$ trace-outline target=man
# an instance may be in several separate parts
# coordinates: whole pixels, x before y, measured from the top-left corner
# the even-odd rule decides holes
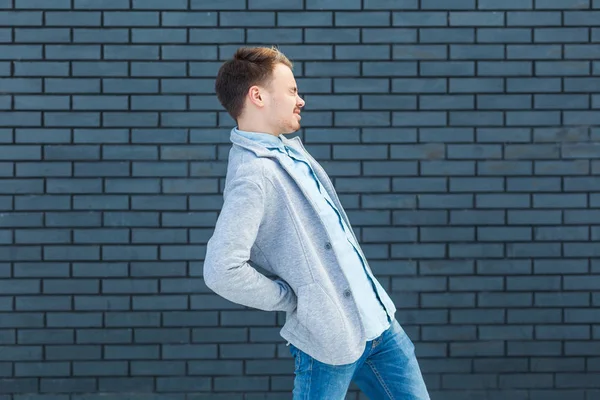
[[[208,243],[204,267],[204,279],[210,289],[230,301],[261,310],[286,312],[286,321],[279,334],[287,341],[295,361],[294,399],[344,399],[352,379],[372,400],[385,399],[424,400],[429,398],[414,351],[414,345],[395,319],[396,307],[372,272],[331,182],[323,168],[306,150],[299,138],[287,139],[284,135],[300,130],[301,110],[306,104],[299,94],[290,61],[275,48],[241,48],[219,70],[215,86],[217,98],[237,123],[230,135],[231,142],[224,194],[224,203],[213,234]],[[249,261],[276,275],[273,280],[258,272]]]

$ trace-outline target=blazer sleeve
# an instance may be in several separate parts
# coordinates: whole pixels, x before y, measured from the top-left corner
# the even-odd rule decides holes
[[[272,280],[259,272],[248,263],[251,250],[256,238],[264,214],[265,200],[264,192],[258,184],[248,178],[244,177],[231,181],[224,195],[224,203],[216,223],[215,230],[208,242],[203,270],[204,279],[207,286],[221,297],[238,304],[266,311],[284,311],[291,312],[296,308],[297,298],[290,286],[283,280]]]

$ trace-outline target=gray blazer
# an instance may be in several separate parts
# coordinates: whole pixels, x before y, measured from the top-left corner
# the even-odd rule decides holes
[[[361,356],[365,348],[366,339],[356,303],[347,279],[338,263],[323,222],[313,204],[300,185],[279,160],[284,154],[271,152],[259,144],[232,132],[231,139],[233,145],[230,151],[224,191],[224,203],[212,236],[208,241],[203,273],[206,285],[217,294],[230,301],[253,308],[268,311],[286,311],[286,321],[280,333],[283,338],[322,363],[337,365],[353,363]],[[305,149],[299,137],[288,139],[282,136],[284,143],[304,153],[347,224],[351,226],[340,202],[333,185],[322,167]],[[393,318],[397,309],[379,282],[375,280],[378,291],[389,315]],[[257,271],[248,260],[279,278],[273,280]]]

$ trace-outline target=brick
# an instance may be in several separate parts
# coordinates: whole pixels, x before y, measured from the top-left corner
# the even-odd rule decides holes
[[[588,8],[590,4],[590,0],[536,0],[535,5],[535,9],[560,9],[558,10],[567,9],[575,9]]]
[[[152,327],[159,326],[160,314],[156,312],[139,312],[114,312],[106,313],[105,322],[105,327],[124,327],[128,328],[135,327]]]
[[[568,243],[564,245],[564,255],[567,257],[598,257],[598,254],[600,254],[600,250],[592,243]]]
[[[159,56],[159,49],[157,46],[143,45],[105,45],[103,48],[102,58],[106,60],[127,60],[131,59],[138,60],[158,60]],[[163,54],[163,59],[167,59],[171,58],[169,52],[166,48]]]
[[[363,43],[389,43],[392,37],[392,43],[415,43],[417,40],[417,29],[393,28],[362,28],[362,39]],[[336,22],[339,26],[339,19],[336,19]]]
[[[504,213],[499,211],[468,210],[450,211],[450,222],[454,225],[485,225],[504,224]]]
[[[0,379],[0,383],[2,386],[2,393],[14,393],[14,398],[20,397],[18,393],[30,393],[36,391],[38,387],[38,383],[37,379],[31,378],[9,378],[7,379]],[[2,395],[2,398],[7,400],[10,398],[7,394],[6,397]],[[5,374],[3,371],[3,376],[10,376],[10,374]]]
[[[514,357],[512,358],[487,358],[484,360],[474,360],[474,371],[479,372],[504,372],[508,373],[523,372],[528,372],[528,358],[520,358]]]
[[[446,116],[446,112],[436,111],[424,111],[420,112],[392,112],[392,125],[395,126],[442,126],[445,124]]]
[[[531,29],[517,28],[481,28],[477,30],[477,42],[482,43],[528,43],[532,41]]]
[[[421,175],[470,175],[474,174],[475,166],[473,162],[467,161],[421,161]]]
[[[43,35],[45,43],[59,43],[70,42],[70,33],[68,29],[50,28],[41,29],[39,28],[15,28],[15,42],[32,43],[40,43],[40,35]]]
[[[98,277],[100,274],[96,270],[97,266],[103,269],[102,277],[111,277],[126,276],[127,274],[125,270],[125,264],[121,263],[96,263],[90,262],[88,263],[73,263],[73,276],[76,277],[78,276],[83,277]]]
[[[388,77],[403,76],[417,76],[417,63],[413,61],[366,61],[361,64],[363,64],[363,74],[365,77],[374,76],[384,76]],[[422,86],[427,81],[415,80],[401,80],[397,81],[395,79],[391,81],[394,88],[396,84],[404,84],[412,82],[416,83],[421,82]],[[437,84],[444,84],[446,81],[437,80]],[[391,91],[398,91],[396,88]],[[433,79],[428,82],[433,83]]]
[[[432,195],[423,194],[418,197],[419,208],[424,209],[461,209],[471,207],[473,203],[473,196],[466,194],[450,194],[442,195],[438,194]]]
[[[69,376],[70,372],[70,367],[68,362],[17,362],[15,365],[15,376],[30,377],[38,377],[51,376],[55,377],[64,376]]]
[[[513,76],[530,75],[532,70],[532,62],[522,61],[481,61],[477,62],[478,72],[479,76]]]
[[[100,376],[113,375],[111,376],[127,375],[127,363],[119,361],[77,361],[73,363],[73,376]]]
[[[421,76],[469,76],[474,74],[475,69],[474,62],[468,61],[424,61],[420,63],[420,72]]]
[[[217,2],[213,1],[197,0],[191,0],[190,5],[192,9],[201,9],[218,10],[235,9],[244,8],[245,4],[243,0],[226,0]]]
[[[74,300],[75,310],[84,310],[88,311],[93,310],[99,311],[100,310],[104,311],[113,310],[126,310],[130,309],[130,300],[128,296],[120,296],[122,297],[114,296],[76,296]]]
[[[478,227],[477,238],[480,241],[528,241],[532,239],[531,229],[527,228],[505,227],[483,227],[479,228]]]
[[[26,11],[12,10],[10,11],[0,11],[0,25],[5,26],[41,26],[42,24],[43,15],[42,11]]]
[[[585,45],[579,44],[569,44],[565,46],[565,59],[585,59],[590,57],[595,58],[600,54],[600,44],[589,44]]]
[[[421,259],[439,258],[444,257],[445,253],[445,246],[441,244],[393,244],[391,250],[392,257],[403,257]]]
[[[423,341],[449,341],[456,342],[476,340],[477,332],[475,326],[456,326],[449,325],[445,326],[423,326],[421,335]]]
[[[14,180],[0,182],[0,193],[5,194],[26,194],[43,193],[43,182],[38,179],[26,179],[16,180],[12,179]]]
[[[310,11],[288,12],[282,11],[277,14],[277,26],[298,27],[330,26],[333,26],[333,13],[325,11]],[[266,25],[273,25],[271,23]]]
[[[423,43],[471,43],[475,41],[475,33],[473,29],[467,28],[424,28],[419,30],[419,41]]]
[[[46,246],[44,250],[44,260],[66,260],[73,261],[94,260],[98,260],[100,254],[98,246],[51,246],[53,247]]]
[[[3,261],[41,261],[42,257],[41,251],[41,247],[21,246],[11,246],[0,249],[0,259]]]
[[[499,110],[522,109],[528,109],[531,105],[531,95],[505,95],[498,94],[494,95],[477,95],[477,107],[482,110]]]
[[[59,263],[45,262],[40,264],[36,263],[15,263],[13,276],[16,277],[44,278],[45,277],[69,277],[69,268],[67,263]]]
[[[347,2],[341,3],[335,0],[306,0],[306,9],[309,10],[313,9],[320,10],[361,10],[361,0],[348,0]]]
[[[337,61],[331,62],[328,61],[316,62],[306,62],[304,67],[306,76],[323,76],[327,77],[332,76],[354,76],[358,75],[359,67],[359,62],[341,62]]]
[[[78,45],[70,44],[68,45],[47,45],[45,54],[48,59],[63,60],[80,60],[101,59],[101,49],[99,45]]]
[[[588,30],[585,28],[534,28],[534,41],[542,43],[568,43],[572,42],[579,43],[584,42],[588,40]]]
[[[390,124],[388,112],[369,111],[356,112],[336,111],[335,114],[335,122],[334,126],[338,127],[349,126],[355,127],[358,126],[370,127],[381,126],[389,126]]]
[[[430,177],[422,177],[416,178],[412,177],[410,178],[393,178],[392,183],[393,191],[404,192],[446,192],[446,178]]]
[[[471,293],[444,293],[440,294],[436,293],[423,293],[420,295],[421,303],[421,307],[426,308],[442,308],[446,307],[455,308],[467,308],[475,306],[475,295]]]
[[[423,225],[445,225],[447,222],[447,211],[436,211],[412,210],[410,211],[394,211],[393,214],[394,225],[406,226]]]
[[[450,186],[450,191],[457,192],[494,192],[503,191],[504,185],[502,178],[470,178],[454,177],[449,180]]]
[[[15,243],[22,243],[39,244],[46,243],[44,244],[59,243],[70,243],[70,232],[67,230],[60,230],[44,229],[40,230],[29,229],[25,230],[15,230]]]
[[[94,379],[80,378],[42,378],[40,384],[41,392],[90,392],[96,389],[96,382]]]
[[[394,9],[415,10],[419,8],[417,0],[364,0],[363,5],[364,9]]]
[[[532,325],[523,325],[521,326],[479,326],[479,336],[481,340],[524,340],[533,339],[534,335],[534,330]]]
[[[535,229],[535,239],[541,241],[568,241],[589,240],[589,236],[587,228],[581,227],[541,227]]]
[[[180,359],[184,360],[186,359],[209,358],[216,358],[217,346],[210,344],[166,344],[162,346],[162,355],[163,359]],[[222,358],[227,358],[223,352],[221,354]]]
[[[0,88],[3,92],[18,93],[37,93],[41,92],[42,88],[42,80],[33,78],[0,78]]]
[[[504,13],[483,11],[460,11],[452,12],[449,13],[449,22],[451,26],[500,26],[504,25],[504,20],[505,16]]]
[[[450,125],[467,126],[487,126],[502,125],[503,116],[501,112],[481,111],[454,111],[450,113]]]
[[[0,322],[0,327],[5,328],[39,328],[44,326],[44,313],[33,313],[29,312],[25,313],[21,313],[13,311],[8,313],[2,314],[2,319]]]
[[[167,4],[159,0],[133,0],[133,9],[149,9],[153,10],[166,9],[188,9],[188,4],[187,0],[176,0],[171,2]]]
[[[447,85],[445,79],[433,78],[409,78],[405,79],[392,79],[392,92],[397,93],[445,93]]]
[[[559,372],[580,371],[584,370],[584,358],[566,358],[568,357],[552,358],[545,357],[543,358],[532,358],[531,361],[532,371],[549,372]]]
[[[100,12],[80,11],[68,11],[54,12],[50,11],[45,13],[45,20],[46,26],[63,26],[70,27],[75,26],[79,27],[90,26],[100,26],[102,16]]]
[[[450,357],[476,357],[497,356],[501,356],[504,354],[503,343],[500,341],[488,341],[486,342],[467,341],[463,342],[456,342],[450,343]]]
[[[49,62],[41,61],[21,62],[13,61],[14,69],[14,76],[69,76],[69,62]]]
[[[564,144],[561,149],[563,158],[596,158],[600,152],[600,147],[596,143],[592,144],[586,143],[587,144],[579,143],[574,144]]]
[[[463,109],[468,109],[472,108],[474,104],[474,100],[473,96],[465,95],[422,95],[419,99],[419,108],[425,110],[440,110]]]
[[[597,342],[592,342],[576,341],[574,342],[565,342],[565,355],[569,356],[574,355],[580,356],[583,355],[597,355],[598,351]]]
[[[210,390],[211,384],[211,378],[185,377],[178,377],[176,378],[157,378],[156,383],[157,390],[161,392],[166,391],[173,391],[184,390],[188,392],[206,391]],[[227,388],[231,389],[231,382]],[[264,390],[264,384],[261,388]],[[258,389],[249,389],[253,391]],[[236,382],[236,387],[238,387]]]
[[[564,92],[583,92],[587,93],[591,90],[597,90],[597,88],[600,88],[600,78],[587,78],[580,77],[576,78],[564,78]]]
[[[105,11],[103,17],[103,26],[158,26],[159,22],[159,13],[152,11]]]
[[[54,329],[50,330],[46,329],[29,329],[25,330],[18,331],[18,340],[19,344],[33,345],[34,344],[69,344],[74,343],[74,331],[70,329]]]
[[[392,278],[392,287],[394,291],[400,291],[404,292],[406,291],[429,292],[444,291],[447,287],[446,279],[442,277],[404,277],[400,278]]]
[[[191,146],[187,145],[183,146],[179,145],[165,145],[160,147],[160,160],[209,160],[214,158],[215,148],[214,146],[206,145],[193,145]],[[156,148],[153,145],[152,148]]]
[[[420,44],[416,45],[393,45],[392,50],[393,51],[392,55],[393,59],[398,60],[439,60],[447,58],[447,49],[445,45],[429,44]],[[382,50],[382,58],[385,58]]]
[[[493,78],[450,78],[450,84],[449,91],[452,93],[494,93],[503,91],[503,83],[501,79]]]
[[[506,13],[507,26],[523,26],[527,27],[536,26],[561,26],[561,13],[554,11],[515,11]]]
[[[97,160],[100,156],[100,147],[95,145],[48,145],[44,147],[44,160]]]
[[[234,11],[224,11],[220,13],[219,26],[254,27],[275,26],[275,13],[271,12],[256,12]],[[240,24],[241,20],[244,23]]]
[[[389,136],[393,129],[387,128],[362,128],[362,138],[366,143],[412,143],[416,142],[416,129],[407,128],[401,129],[394,128],[393,132],[399,136]]]
[[[390,59],[390,47],[387,45],[337,45],[335,48],[335,58],[341,60],[386,60]],[[322,49],[322,51],[316,54],[323,53],[320,59],[325,59],[332,58],[329,46]],[[314,51],[310,51],[310,55],[306,58],[315,59]],[[396,58],[396,46],[394,46],[394,58]]]
[[[588,270],[588,264],[587,260],[569,260],[570,266],[571,266],[568,271],[564,271],[564,265],[565,261],[559,260],[535,260],[534,271],[537,274],[558,274],[556,273],[575,274],[586,273]]]
[[[74,42],[93,43],[127,43],[129,40],[129,32],[125,29],[118,29],[110,28],[108,29],[75,29],[73,32],[74,38]]]
[[[356,78],[352,79],[344,78],[334,78],[334,92],[343,93],[358,93],[381,92],[389,92],[389,82],[387,79],[369,78]]]
[[[393,20],[393,26],[415,26],[419,27],[430,26],[447,26],[448,24],[447,14],[445,12],[431,11],[427,11],[425,12],[393,12],[392,16]]]
[[[588,189],[582,189],[585,187],[592,191],[596,191],[600,184],[600,182],[597,178],[593,177],[565,177],[565,191],[585,191]]]
[[[507,45],[507,55],[508,59],[542,60],[547,59],[559,59],[561,56],[561,49],[560,45],[516,45]]]
[[[248,29],[247,32],[248,41],[255,43],[269,43],[269,39],[275,35],[278,39],[279,43],[293,43],[302,42],[302,30],[296,29],[281,28],[279,29]],[[330,35],[332,43],[358,42],[358,31],[348,30],[324,30],[316,29],[311,31],[307,30],[305,38],[306,43],[316,43],[323,42],[323,34]]]

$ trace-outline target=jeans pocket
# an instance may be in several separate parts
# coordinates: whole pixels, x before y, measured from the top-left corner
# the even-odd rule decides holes
[[[302,351],[296,347],[290,344],[290,351],[294,359],[294,372],[297,374],[305,371],[310,369],[310,357]]]

